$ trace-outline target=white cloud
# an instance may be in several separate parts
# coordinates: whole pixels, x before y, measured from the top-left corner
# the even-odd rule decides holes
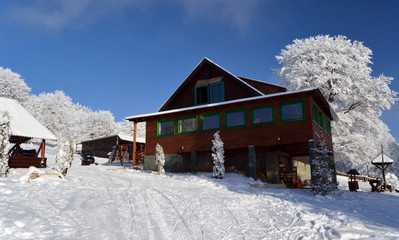
[[[255,10],[260,4],[261,0],[159,0],[32,0],[29,5],[20,6],[17,1],[11,11],[12,16],[20,23],[34,25],[53,30],[60,30],[66,27],[73,26],[78,27],[85,26],[108,15],[120,13],[125,11],[130,8],[144,9],[159,3],[166,4],[164,3],[175,4],[183,6],[186,16],[190,19],[205,21],[213,23],[215,22],[235,28],[242,32],[250,26]]]
[[[260,0],[193,0],[175,0],[183,5],[189,17],[196,18],[201,20],[218,21],[223,24],[227,24],[231,27],[236,28],[241,32],[245,32],[247,28],[251,25],[257,8],[261,4]]]

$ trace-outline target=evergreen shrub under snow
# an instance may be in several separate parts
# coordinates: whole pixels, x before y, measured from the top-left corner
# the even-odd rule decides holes
[[[5,177],[7,174],[9,168],[8,163],[8,153],[10,145],[9,144],[9,118],[7,113],[2,113],[4,114],[0,114],[0,177]]]
[[[67,174],[67,170],[69,169],[72,164],[73,158],[73,146],[71,140],[67,139],[60,139],[57,148],[56,161],[55,166],[55,170],[61,173],[65,176]]]
[[[313,169],[312,172],[312,190],[317,194],[323,195],[327,195],[336,189],[338,184],[334,180],[333,175],[333,171],[329,169],[329,156],[328,154],[329,152],[326,146],[325,140],[321,140],[319,144],[319,148],[315,148],[316,154],[316,159],[312,160]]]
[[[214,134],[214,138],[212,141],[213,146],[212,147],[212,157],[214,165],[213,168],[213,177],[216,178],[222,179],[225,175],[224,158],[224,144],[219,134],[219,130]]]
[[[165,162],[165,157],[162,146],[158,143],[157,142],[156,149],[155,158],[157,166],[157,170],[158,174],[164,174],[165,172],[164,168]]]

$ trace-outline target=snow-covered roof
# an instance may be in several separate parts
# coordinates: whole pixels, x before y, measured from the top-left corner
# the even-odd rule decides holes
[[[16,100],[2,97],[0,97],[0,112],[7,112],[9,116],[10,120],[10,132],[11,136],[34,138],[42,139],[55,140],[57,139],[55,135],[48,129],[44,126],[26,110],[23,106],[19,104]]]
[[[382,154],[380,154],[374,158],[371,162],[374,163],[382,163]],[[394,162],[392,159],[384,154],[383,153],[384,163],[390,164]]]
[[[281,96],[310,91],[318,90],[320,89],[316,87],[312,87],[312,88],[303,89],[301,90],[284,92],[252,97],[239,99],[228,101],[222,102],[203,105],[194,106],[183,108],[164,111],[146,114],[137,115],[124,118],[127,120],[130,120],[139,118],[143,118],[161,115],[180,112],[184,111],[191,110],[201,109],[230,104],[243,102],[253,100],[262,99],[266,99],[268,98]],[[331,114],[334,120],[338,119],[337,118],[337,114],[330,107]]]
[[[81,143],[86,142],[88,142],[102,139],[107,138],[118,136],[121,140],[133,142],[133,135],[116,134],[113,135],[105,136],[93,139],[92,139],[81,141]],[[136,138],[136,142],[141,143],[145,143],[145,138]]]
[[[133,135],[128,135],[118,134],[119,138],[126,141],[133,141]],[[136,142],[143,143],[145,143],[145,138],[136,138]]]

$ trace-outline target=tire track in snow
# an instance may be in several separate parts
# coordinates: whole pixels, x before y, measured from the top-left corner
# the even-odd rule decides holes
[[[175,193],[171,191],[163,189],[162,191],[154,189],[154,191],[156,191],[163,195],[168,200],[175,210],[181,217],[182,222],[184,223],[190,235],[190,239],[194,239],[193,238],[192,236],[196,236],[193,232],[193,230],[189,227],[190,225],[187,221],[183,216],[187,211],[191,211],[190,212],[189,216],[194,217],[196,221],[194,222],[199,224],[200,220],[195,212],[191,209],[187,207],[185,207],[185,209],[182,214],[179,213],[177,207],[176,209],[176,204],[179,206],[187,206],[187,205],[184,201],[181,196],[181,193]],[[199,231],[201,234],[201,239],[205,239],[204,236],[204,226],[201,222],[200,226],[201,230]],[[168,193],[169,195],[174,197],[178,199],[179,203],[172,203],[172,200],[164,193]],[[193,206],[192,202],[193,198],[190,198],[190,206]]]
[[[180,220],[184,225],[186,230],[187,230],[188,235],[188,239],[192,239],[193,234],[187,222],[178,211],[175,205],[165,194],[160,191],[156,189],[151,188],[146,190],[151,190],[159,194],[160,195],[169,202],[170,206],[172,206],[174,210],[178,216]]]

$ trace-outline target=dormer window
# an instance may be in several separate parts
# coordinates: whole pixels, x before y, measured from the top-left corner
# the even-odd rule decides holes
[[[210,83],[196,86],[195,89],[195,105],[199,105],[213,103],[220,102],[224,101],[225,96],[224,95],[224,82],[212,82],[214,83]]]

